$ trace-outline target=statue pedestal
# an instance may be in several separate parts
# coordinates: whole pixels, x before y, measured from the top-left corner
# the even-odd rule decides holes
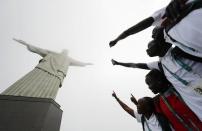
[[[0,131],[59,131],[60,129],[60,125],[63,111],[60,108],[60,107],[53,99],[41,98],[28,97],[18,96],[0,95]]]

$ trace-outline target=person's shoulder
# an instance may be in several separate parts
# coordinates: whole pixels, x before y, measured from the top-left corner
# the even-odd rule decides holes
[[[163,8],[161,8],[155,11],[151,16],[155,19],[161,19],[161,18],[165,13],[165,7]]]
[[[137,121],[140,122],[141,122],[141,119],[142,115],[135,111],[134,110],[134,114],[135,116]]]

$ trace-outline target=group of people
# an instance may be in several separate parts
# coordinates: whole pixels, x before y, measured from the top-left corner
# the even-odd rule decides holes
[[[131,94],[131,101],[137,106],[137,112],[135,111],[118,98],[114,91],[112,95],[126,112],[127,112],[141,123],[144,131],[202,131],[202,7],[202,0],[172,0],[166,7],[157,11],[151,16],[143,20],[125,31],[109,43],[110,47],[114,46],[121,40],[129,36],[139,32],[153,25],[155,26],[152,32],[152,36],[153,40],[148,43],[148,48],[146,51],[150,57],[159,57],[158,61],[147,63],[124,63],[112,59],[112,64],[135,68],[150,70],[146,76],[145,81],[149,88],[155,95],[155,97],[143,97],[138,100]],[[68,51],[64,50],[60,53],[55,52],[39,48],[29,44],[22,40],[14,39],[14,40],[27,47],[29,51],[39,54],[42,58],[34,69],[12,85],[1,94],[5,95],[9,95],[31,97],[48,98],[55,99],[58,90],[62,85],[63,80],[66,76],[69,66],[81,66],[92,65],[93,64],[78,61],[68,56]]]
[[[131,100],[137,107],[137,112],[136,112],[117,97],[114,91],[112,95],[126,112],[127,112],[141,123],[144,131],[202,131],[202,7],[202,0],[172,0],[167,6],[157,11],[151,16],[143,20],[125,31],[109,43],[110,47],[116,46],[117,42],[129,36],[139,32],[153,25],[155,26],[152,32],[152,36],[153,40],[148,43],[148,48],[146,51],[150,57],[159,57],[158,61],[147,63],[124,63],[112,59],[112,64],[135,68],[150,70],[146,76],[145,81],[149,88],[157,96],[153,97],[143,97],[138,100],[132,95]]]

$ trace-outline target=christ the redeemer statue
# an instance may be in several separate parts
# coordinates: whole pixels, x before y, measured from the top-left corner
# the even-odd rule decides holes
[[[82,67],[87,65],[91,65],[91,63],[86,63],[78,61],[68,56],[68,51],[64,50],[60,53],[58,53],[51,51],[39,48],[29,44],[24,41],[16,39],[13,39],[21,44],[26,46],[29,51],[36,53],[43,57],[39,62],[39,64],[30,72],[16,82],[3,92],[2,95],[24,96],[28,97],[49,98],[55,99],[58,90],[62,85],[63,80],[66,76],[67,72],[69,66],[80,66]]]

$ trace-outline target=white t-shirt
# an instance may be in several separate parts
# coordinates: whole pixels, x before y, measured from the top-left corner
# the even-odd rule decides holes
[[[178,62],[172,57],[171,53],[171,49],[169,49],[165,56],[161,58],[160,59],[166,78],[171,82],[174,87],[180,94],[184,100],[185,102],[189,107],[199,118],[202,122],[202,96],[194,91],[191,87],[192,86],[196,85],[199,83],[201,83],[202,75],[202,63],[197,62],[186,59],[181,58],[180,60],[182,61],[192,68],[192,71],[189,72],[180,66]],[[155,62],[149,63],[147,64],[150,69],[159,69],[158,64],[159,60]],[[173,73],[178,76],[182,79],[189,83],[187,84],[189,85],[184,85],[181,81],[172,75],[167,69],[168,69]]]
[[[174,42],[166,35],[168,34],[164,33],[165,35],[166,42],[172,43],[173,44],[177,46],[184,51],[190,54],[195,56],[202,57],[202,19],[202,9],[198,9],[193,11],[184,18],[172,28],[170,29],[168,33],[171,37],[177,41],[178,42]]]
[[[152,115],[147,121],[146,117],[145,120],[144,125],[145,131],[149,131],[148,127],[147,127],[146,123],[148,123],[148,125],[150,129],[150,130],[155,131],[162,131],[162,129],[155,115],[153,113]],[[134,114],[136,118],[137,122],[141,123],[141,119],[142,115],[137,113],[137,112],[134,111]]]
[[[178,42],[176,42],[172,41],[164,31],[164,36],[166,40],[166,42],[171,43],[177,46],[184,51],[190,54],[195,56],[202,57],[202,16],[202,9],[198,9],[191,12],[178,23],[172,28],[170,29],[168,33],[169,35],[170,36]],[[153,13],[152,17],[155,19],[153,20],[155,20],[153,24],[155,26],[159,26],[162,22],[162,17],[165,13],[165,8],[163,8]],[[195,0],[189,0],[187,3],[188,3]]]
[[[161,9],[160,9],[153,13],[151,17],[153,17],[154,21],[152,25],[155,26],[160,26],[163,21],[162,17],[164,16],[165,12],[165,7]]]

